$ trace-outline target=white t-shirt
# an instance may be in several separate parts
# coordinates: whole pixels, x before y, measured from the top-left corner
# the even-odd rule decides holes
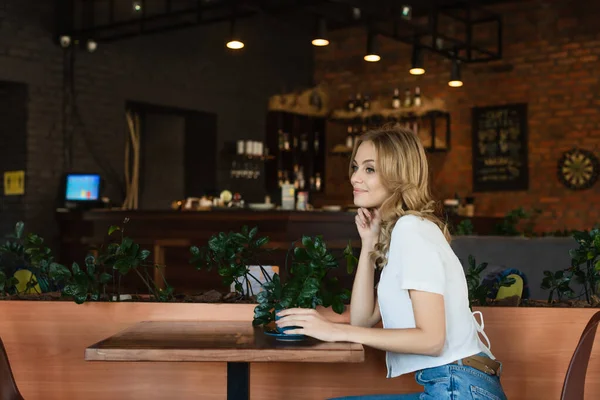
[[[446,339],[442,353],[438,356],[430,356],[415,354],[386,353],[387,377],[391,378],[419,370],[447,364],[462,358],[483,352],[494,358],[489,349],[484,345],[478,336],[479,331],[487,339],[483,331],[483,319],[480,326],[469,307],[467,283],[462,265],[437,225],[430,221],[413,215],[405,215],[398,220],[393,230],[389,249],[387,265],[383,268],[377,290],[378,300],[384,329],[404,329],[416,327],[409,289],[436,293],[444,296],[446,323]]]

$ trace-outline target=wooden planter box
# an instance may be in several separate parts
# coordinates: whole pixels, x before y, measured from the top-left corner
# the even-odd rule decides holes
[[[26,400],[70,399],[103,400],[108,398],[123,399],[224,399],[226,387],[226,363],[132,363],[86,362],[83,357],[85,348],[139,321],[146,320],[220,320],[251,321],[254,305],[239,304],[90,303],[82,305],[66,302],[22,301],[0,301],[0,336],[5,344],[18,386]],[[494,353],[504,364],[505,373],[501,379],[510,400],[530,399],[558,399],[567,367],[584,326],[596,310],[589,309],[527,308],[494,308],[482,308],[485,319],[485,330],[491,341]],[[353,364],[257,363],[251,365],[251,396],[252,400],[309,399],[323,399],[336,396],[384,393],[406,393],[420,390],[412,375],[386,380],[384,353],[366,348],[365,363]],[[587,376],[586,399],[600,398],[600,349],[595,348]]]

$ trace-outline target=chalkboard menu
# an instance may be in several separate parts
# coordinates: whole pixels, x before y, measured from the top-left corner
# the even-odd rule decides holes
[[[501,191],[516,191],[528,189],[528,155],[527,132],[527,104],[512,104],[503,106],[485,107],[476,107],[472,109],[472,131],[473,141],[472,146],[473,192]]]

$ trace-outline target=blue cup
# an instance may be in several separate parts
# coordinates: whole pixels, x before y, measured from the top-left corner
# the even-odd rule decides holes
[[[296,326],[292,326],[280,328],[279,326],[276,326],[277,331],[280,333],[285,333],[285,331],[296,329],[301,327]],[[278,312],[276,312],[275,317],[276,321],[277,321],[283,317],[281,317],[279,316]],[[280,311],[282,310],[277,310]]]

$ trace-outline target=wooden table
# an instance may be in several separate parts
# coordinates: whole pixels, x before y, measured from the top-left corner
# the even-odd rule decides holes
[[[88,347],[85,351],[85,360],[94,361],[213,362],[227,362],[227,399],[249,399],[250,376],[249,366],[251,362],[314,362],[335,363],[364,362],[364,352],[362,345],[351,343],[333,343],[323,342],[310,338],[300,342],[283,342],[264,334],[261,328],[252,327],[251,322],[209,322],[187,321],[144,321]]]

